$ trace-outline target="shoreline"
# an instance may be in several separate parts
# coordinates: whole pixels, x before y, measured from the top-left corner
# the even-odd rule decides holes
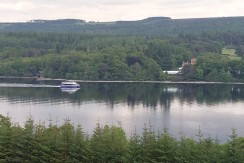
[[[167,84],[226,84],[233,85],[231,84],[238,85],[244,85],[244,82],[216,82],[198,81],[127,81],[119,80],[113,81],[95,80],[71,80],[73,81],[81,83],[144,83]],[[0,79],[36,79],[38,81],[63,81],[68,80],[70,79],[66,79],[56,78],[58,79],[49,78],[39,77],[41,78],[33,77],[23,77],[5,76],[0,76]]]

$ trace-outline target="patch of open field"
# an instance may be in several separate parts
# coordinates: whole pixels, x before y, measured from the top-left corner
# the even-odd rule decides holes
[[[237,56],[236,54],[236,50],[232,48],[223,48],[222,51],[222,55],[224,55],[228,57],[229,59],[234,60],[241,60],[241,57]]]
[[[223,56],[224,55],[228,55],[235,56],[236,54],[235,55],[236,50],[231,48],[223,48],[222,51]]]

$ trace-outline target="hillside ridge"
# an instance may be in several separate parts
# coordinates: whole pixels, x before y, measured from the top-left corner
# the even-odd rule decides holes
[[[76,33],[98,34],[107,35],[143,35],[150,36],[154,35],[167,36],[176,36],[183,33],[189,33],[196,34],[204,32],[239,32],[243,33],[244,23],[244,17],[228,17],[206,18],[200,18],[178,19],[172,19],[169,17],[150,17],[145,19],[133,21],[125,21],[103,22],[97,22],[91,21],[87,22],[81,19],[68,19],[46,20],[38,19],[20,23],[0,23],[0,32],[30,32],[28,31],[37,32]]]

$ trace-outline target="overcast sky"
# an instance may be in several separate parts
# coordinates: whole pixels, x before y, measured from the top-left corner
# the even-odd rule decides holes
[[[0,22],[21,22],[36,19],[56,19],[71,18],[82,19],[88,21],[98,21],[102,22],[104,21],[127,20],[137,20],[155,16],[167,16],[173,18],[188,18],[207,17],[240,16],[244,16],[244,0],[0,0]]]

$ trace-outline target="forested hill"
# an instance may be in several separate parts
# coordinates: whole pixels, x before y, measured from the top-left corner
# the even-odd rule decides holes
[[[172,19],[168,17],[154,17],[138,21],[122,21],[102,23],[96,22],[87,22],[83,20],[72,19],[50,20],[34,20],[24,23],[0,23],[0,76],[39,76],[55,78],[77,79],[84,80],[152,80],[183,80],[216,81],[233,81],[244,82],[244,17],[188,19]],[[172,70],[181,70],[180,74],[173,76],[164,72]],[[194,64],[190,64],[192,59],[197,60]]]
[[[46,32],[59,32],[74,33],[79,32],[93,34],[101,34],[124,35],[155,35],[172,36],[177,35],[183,33],[194,33],[196,34],[204,32],[225,32],[229,31],[234,32],[243,32],[244,24],[244,17],[230,17],[208,18],[182,19],[172,19],[168,17],[153,17],[145,19],[136,21],[127,21],[105,22],[87,22],[83,20],[73,19],[46,20],[34,20],[23,23],[0,23],[0,32],[6,31],[11,32],[23,31]]]

